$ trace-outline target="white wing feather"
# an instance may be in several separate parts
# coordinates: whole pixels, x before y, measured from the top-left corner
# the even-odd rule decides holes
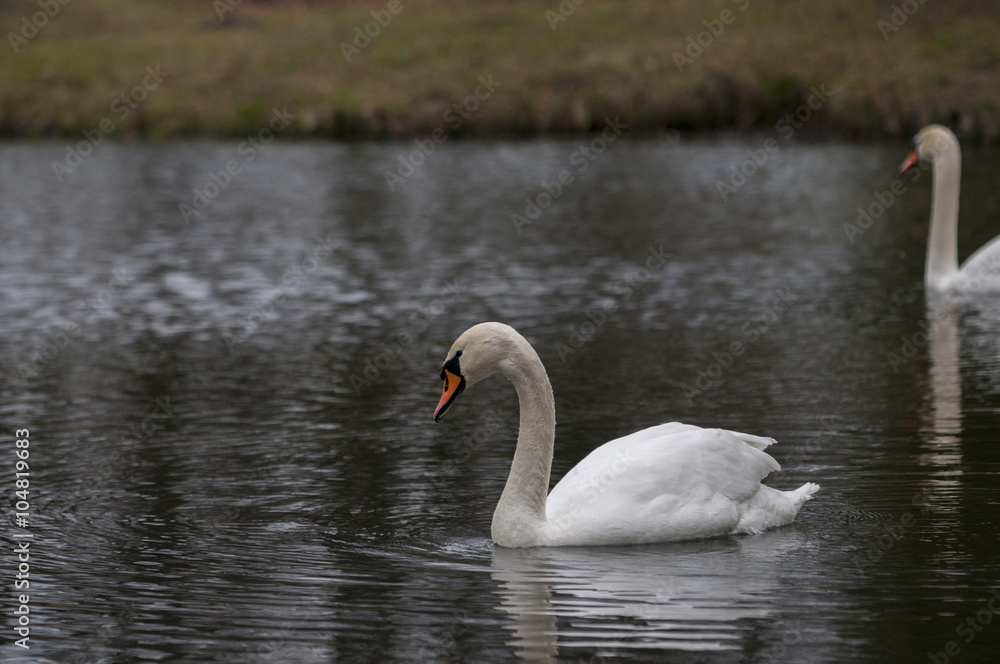
[[[759,481],[781,466],[763,450],[776,441],[772,439],[718,429],[707,429],[675,422],[652,427],[612,441],[593,451],[564,477],[548,496],[545,538],[550,545],[653,542],[691,539],[758,530],[761,523],[779,525],[792,521],[800,506],[815,489],[805,493],[777,491],[761,485]]]
[[[956,276],[954,287],[960,290],[969,291],[993,291],[1000,290],[1000,235],[980,248],[967,259]]]

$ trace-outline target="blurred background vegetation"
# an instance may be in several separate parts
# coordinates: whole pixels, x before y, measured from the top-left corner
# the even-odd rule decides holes
[[[847,136],[907,135],[932,120],[950,125],[968,141],[1000,142],[1000,2],[974,0],[874,2],[870,0],[745,0],[612,2],[608,0],[484,1],[375,0],[370,2],[247,0],[0,0],[0,23],[6,37],[0,62],[0,134],[9,137],[68,136],[103,125],[116,135],[159,137],[182,135],[245,136],[266,127],[274,107],[296,115],[286,133],[336,138],[422,136],[438,128],[460,135],[533,135],[594,130],[616,114],[635,131],[748,129],[769,128],[808,99],[812,85],[833,93],[807,129]],[[480,76],[491,76],[501,86],[456,128],[444,119],[449,108],[474,94]],[[149,90],[139,90],[150,66],[169,75]],[[367,28],[375,37],[358,37]]]

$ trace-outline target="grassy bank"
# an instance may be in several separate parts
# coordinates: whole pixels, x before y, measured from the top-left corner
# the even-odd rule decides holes
[[[618,115],[635,130],[750,128],[769,127],[808,100],[813,85],[831,93],[809,116],[808,126],[854,135],[907,134],[931,120],[951,124],[973,141],[1000,142],[1000,7],[991,2],[916,0],[896,4],[854,0],[791,3],[780,0],[720,0],[689,2],[587,0],[577,7],[571,0],[470,2],[386,0],[371,2],[253,2],[249,0],[96,0],[42,1],[60,9],[49,18],[36,0],[0,3],[0,25],[7,36],[0,59],[0,133],[10,136],[72,135],[101,128],[118,135],[247,135],[266,126],[275,107],[295,114],[286,134],[334,137],[421,136],[436,130],[467,135],[529,135],[599,129],[605,117]],[[499,84],[484,88],[479,78]]]

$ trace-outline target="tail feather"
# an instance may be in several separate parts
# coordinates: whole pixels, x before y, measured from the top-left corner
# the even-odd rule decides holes
[[[804,496],[804,500],[810,500],[814,494],[820,490],[820,485],[811,482],[807,482],[793,492]]]
[[[776,443],[775,439],[768,437],[759,436],[737,432],[730,432],[746,444],[759,450],[766,450],[767,447]]]

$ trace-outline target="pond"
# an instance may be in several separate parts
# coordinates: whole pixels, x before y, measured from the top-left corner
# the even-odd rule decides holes
[[[897,175],[907,145],[819,142],[769,135],[689,137],[668,134],[595,143],[595,136],[533,141],[449,141],[423,156],[413,142],[275,142],[249,150],[239,141],[105,142],[67,171],[65,143],[6,143],[0,149],[0,313],[3,319],[0,469],[14,478],[19,428],[29,441],[27,506],[7,481],[2,556],[5,662],[975,662],[994,658],[1000,643],[1000,296],[927,300],[923,284],[931,174]],[[672,420],[775,437],[773,455],[782,466],[766,483],[786,490],[814,481],[823,487],[792,525],[755,536],[644,546],[514,550],[493,547],[488,528],[507,474],[517,433],[517,399],[511,385],[498,377],[469,389],[440,425],[432,421],[445,353],[462,330],[486,319],[507,322],[534,344],[554,385],[557,420],[553,483],[603,441]],[[959,232],[961,258],[1000,232],[994,153],[965,147]],[[19,548],[30,551],[30,586],[16,588]],[[15,645],[18,623],[29,622],[29,651]]]

